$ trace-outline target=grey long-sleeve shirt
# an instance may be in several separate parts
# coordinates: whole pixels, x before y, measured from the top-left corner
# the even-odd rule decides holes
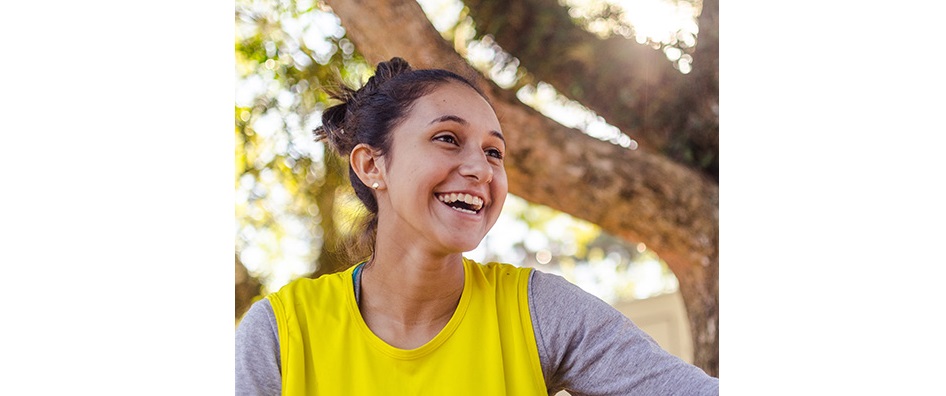
[[[590,395],[719,395],[718,379],[707,375],[700,369],[683,361],[660,348],[653,339],[635,325],[625,316],[603,301],[586,292],[559,276],[532,270],[529,282],[529,306],[542,369],[549,395],[565,389],[574,396]],[[236,395],[281,395],[280,351],[276,321],[268,298],[255,303],[246,314],[236,332]]]

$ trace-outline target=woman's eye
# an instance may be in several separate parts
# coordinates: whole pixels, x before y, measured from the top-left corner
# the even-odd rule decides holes
[[[434,140],[441,141],[447,143],[453,144],[457,144],[456,140],[453,136],[449,135],[439,135],[434,138]]]
[[[503,153],[497,149],[489,149],[487,150],[486,151],[487,155],[498,159],[503,159]]]

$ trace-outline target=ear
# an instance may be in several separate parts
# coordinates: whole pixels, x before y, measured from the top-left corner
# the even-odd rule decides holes
[[[383,156],[379,155],[375,149],[365,143],[360,143],[353,148],[349,156],[351,166],[362,183],[371,188],[374,183],[378,183],[379,188],[385,184],[385,179]]]

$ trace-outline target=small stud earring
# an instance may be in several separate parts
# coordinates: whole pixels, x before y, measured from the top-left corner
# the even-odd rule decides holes
[[[381,185],[377,182],[375,182],[370,186],[374,189],[377,190],[380,186]]]

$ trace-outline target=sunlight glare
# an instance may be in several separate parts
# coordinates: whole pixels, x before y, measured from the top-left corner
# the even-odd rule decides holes
[[[674,42],[678,31],[695,33],[695,24],[693,20],[695,12],[691,4],[684,2],[673,3],[663,0],[610,0],[611,3],[619,6],[624,9],[624,20],[634,28],[635,39],[639,42],[644,41],[653,41],[665,44],[670,44]]]
[[[442,32],[455,26],[459,22],[459,18],[465,5],[459,0],[418,0],[419,4],[427,15],[431,22],[437,30]]]
[[[678,67],[680,72],[684,74],[688,74],[692,69],[692,67],[690,61],[686,59],[681,58],[678,63],[677,66]]]
[[[697,19],[701,11],[701,0],[559,0],[563,5],[569,8],[569,14],[580,22],[585,30],[604,38],[616,35],[631,39],[642,45],[647,45],[655,49],[672,48],[677,51],[664,51],[667,58],[684,74],[689,72],[692,59],[685,65],[680,65],[680,51],[693,48],[697,43],[698,26]],[[608,5],[621,10],[616,17],[608,11]]]
[[[253,125],[254,131],[260,136],[264,138],[272,136],[278,131],[282,130],[283,126],[283,117],[278,111],[270,110],[254,120]]]
[[[674,47],[669,47],[669,46],[664,48],[664,52],[669,60],[674,61],[678,60],[683,55],[683,51],[678,48]]]
[[[578,129],[588,135],[604,141],[610,142],[635,151],[639,147],[637,142],[617,128],[607,123],[604,119],[582,105],[559,94],[550,84],[539,82],[537,86],[525,85],[516,93],[519,100],[539,111],[544,115],[567,127]]]

